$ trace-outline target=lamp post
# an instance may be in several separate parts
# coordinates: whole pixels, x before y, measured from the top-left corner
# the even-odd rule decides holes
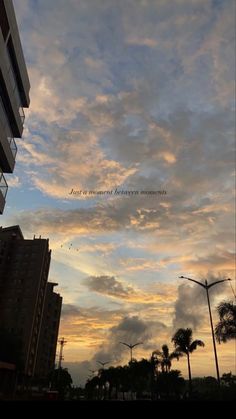
[[[204,284],[191,278],[181,276],[178,278],[183,278],[196,283],[201,286],[206,290],[207,299],[209,314],[210,322],[212,337],[214,353],[215,358],[216,372],[217,376],[218,384],[220,384],[220,377],[218,361],[216,347],[215,337],[213,325],[211,310],[209,295],[209,291],[208,290],[213,286],[219,283],[232,280],[230,278],[217,281],[214,282],[210,284],[209,285],[206,279]]]
[[[92,374],[93,377],[94,375],[97,371],[98,370],[93,370],[89,369],[89,370]]]
[[[104,370],[104,367],[105,365],[111,363],[108,361],[106,362],[98,361],[97,362],[102,365],[102,366]]]
[[[143,342],[138,342],[134,344],[130,344],[123,342],[119,342],[119,343],[124,345],[130,348],[130,352],[131,360],[130,360],[132,364],[132,358],[133,360],[132,356],[132,352],[133,348],[141,344],[143,344]]]

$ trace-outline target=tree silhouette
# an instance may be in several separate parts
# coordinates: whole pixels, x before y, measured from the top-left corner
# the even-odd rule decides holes
[[[103,393],[103,399],[107,399],[106,398],[110,399],[111,397],[112,390],[115,385],[115,368],[113,367],[109,367],[111,368],[105,369],[103,368],[99,370],[99,374],[98,375],[100,380],[99,382],[101,389]]]
[[[180,360],[179,359],[182,355],[182,353],[177,351],[175,351],[171,353],[169,352],[169,348],[166,344],[162,346],[162,351],[158,350],[153,351],[152,356],[152,357],[156,356],[157,361],[159,361],[159,363],[161,366],[162,372],[169,372],[171,368],[172,362],[170,362],[174,359]]]
[[[226,342],[232,339],[236,339],[236,305],[231,302],[224,301],[218,305],[217,309],[219,316],[220,319],[218,323],[215,328],[215,332],[216,338],[219,343],[224,342]]]
[[[141,396],[145,392],[150,392],[151,390],[152,382],[153,370],[153,366],[151,362],[143,358],[142,360],[138,361],[134,360],[131,362],[129,362],[130,380],[130,389],[132,393],[136,393],[137,397]]]
[[[156,391],[160,399],[170,399],[175,398],[173,399],[179,398],[185,385],[185,381],[181,375],[181,372],[178,370],[172,370],[168,372],[165,371],[160,373],[157,378],[156,385]]]
[[[190,363],[190,353],[191,353],[196,350],[198,346],[204,347],[204,342],[200,340],[195,340],[193,341],[192,333],[192,329],[189,328],[185,329],[181,328],[177,330],[172,339],[174,343],[177,352],[179,352],[186,355],[187,357],[188,366],[189,382],[189,390],[191,394],[192,388],[192,381]]]
[[[91,399],[94,400],[99,399],[100,393],[100,379],[98,376],[94,376],[93,378],[87,380],[85,387],[85,391],[87,398],[87,399]]]
[[[66,395],[66,394],[71,388],[72,383],[72,379],[71,376],[66,368],[61,368],[60,366],[60,368],[52,370],[49,375],[49,381],[50,379],[52,385],[52,389],[58,390],[59,393],[59,397],[63,400]]]

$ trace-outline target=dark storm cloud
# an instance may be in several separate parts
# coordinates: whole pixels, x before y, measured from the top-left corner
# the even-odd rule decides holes
[[[138,342],[142,342],[142,348],[146,348],[149,349],[153,334],[158,334],[158,332],[165,330],[166,326],[162,323],[157,321],[155,322],[151,322],[143,320],[138,316],[127,316],[122,319],[118,325],[112,327],[109,332],[105,345],[101,347],[94,356],[94,359],[109,360],[119,361],[120,359],[126,352],[128,348],[119,343],[124,342],[130,344],[134,344]],[[129,360],[129,353],[128,358]]]
[[[71,318],[79,316],[79,317],[83,316],[83,314],[82,312],[77,306],[70,304],[63,303],[62,308],[62,316],[61,314],[62,319],[64,319],[68,317]]]
[[[176,329],[181,327],[185,328],[189,327],[195,329],[197,329],[203,325],[205,321],[208,321],[208,312],[206,292],[204,288],[199,285],[195,284],[191,284],[185,279],[182,280],[188,283],[179,284],[178,291],[178,296],[175,305],[175,311],[173,321],[173,328]],[[214,304],[216,296],[224,295],[229,292],[229,287],[227,283],[221,283],[210,288],[209,292],[211,304],[214,313],[215,308]],[[200,282],[204,283],[206,278],[209,284],[218,280],[225,279],[220,274],[217,276],[209,274],[204,278],[196,279]]]
[[[83,284],[87,286],[89,290],[97,292],[106,295],[123,298],[127,298],[128,297],[130,293],[134,293],[134,289],[133,288],[129,286],[125,286],[119,281],[114,277],[106,276],[93,276],[86,278],[83,282]]]

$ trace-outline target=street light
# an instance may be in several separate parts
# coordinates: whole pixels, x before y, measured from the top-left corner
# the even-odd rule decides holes
[[[99,363],[103,366],[103,370],[104,368],[105,365],[111,363],[109,361],[105,362],[97,361]]]
[[[123,342],[119,342],[119,343],[124,345],[130,348],[131,364],[132,362],[132,352],[133,348],[141,344],[143,344],[143,342],[138,342],[134,344],[130,344]]]
[[[208,290],[213,286],[219,283],[227,281],[231,281],[231,279],[230,278],[217,281],[214,282],[210,284],[209,285],[206,279],[204,284],[191,278],[181,276],[178,278],[183,278],[196,283],[201,286],[206,290],[207,300],[209,312],[210,321],[212,337],[214,352],[215,359],[216,369],[218,384],[220,384],[220,378],[218,362],[216,347],[214,331],[212,317],[210,303],[209,294]]]
[[[94,375],[97,371],[98,370],[93,370],[89,369],[90,372]]]

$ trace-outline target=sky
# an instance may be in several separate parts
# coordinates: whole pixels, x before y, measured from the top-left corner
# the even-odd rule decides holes
[[[17,139],[18,151],[14,174],[6,176],[9,187],[5,212],[1,219],[2,226],[19,224],[26,239],[41,235],[49,239],[52,256],[49,280],[59,283],[57,289],[64,298],[59,336],[66,339],[63,366],[68,367],[75,384],[84,384],[91,370],[99,367],[98,361],[109,361],[111,365],[123,365],[129,361],[129,351],[118,342],[144,342],[134,350],[134,358],[150,357],[152,352],[166,343],[173,350],[171,338],[178,327],[192,327],[194,338],[203,340],[206,344],[192,355],[192,376],[216,375],[206,301],[203,288],[178,277],[182,275],[202,281],[234,277],[235,228],[234,219],[234,160],[235,116],[234,112],[235,46],[234,31],[235,2],[229,0],[13,0],[31,85],[31,103],[26,115],[23,139]],[[229,342],[217,346],[220,372],[236,372],[235,343]],[[221,301],[234,299],[229,283],[224,283],[211,288],[210,294],[214,323],[218,320],[216,306]],[[186,358],[172,363],[187,377]]]

